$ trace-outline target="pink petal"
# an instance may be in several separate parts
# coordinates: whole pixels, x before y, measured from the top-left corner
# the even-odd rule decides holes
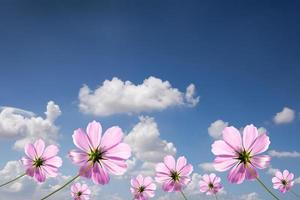
[[[152,184],[153,181],[151,177],[148,176],[144,178],[144,186],[148,187],[151,183]]]
[[[272,183],[281,183],[281,181],[282,180],[278,179],[278,177],[273,177],[272,179]]]
[[[94,121],[90,123],[89,123],[87,127],[86,131],[90,140],[91,146],[92,144],[93,149],[97,149],[99,147],[101,139],[102,129],[101,124],[95,121]]]
[[[184,166],[181,170],[180,172],[179,170],[180,175],[187,176],[191,174],[193,170],[193,166],[190,164],[188,164]]]
[[[266,168],[269,164],[271,159],[271,157],[267,155],[257,155],[251,158],[251,162],[256,168],[261,169],[262,169]]]
[[[95,163],[92,171],[92,179],[95,184],[101,184],[103,185],[109,183],[109,181],[110,179],[108,174],[106,170],[101,166],[100,165],[99,163]]]
[[[34,171],[35,171],[33,167],[32,168],[28,168],[26,171],[26,174],[31,177],[35,176],[34,175]]]
[[[88,162],[89,157],[88,154],[79,150],[72,150],[69,152],[69,156],[74,164],[80,165],[84,165],[87,161]]]
[[[252,155],[256,155],[261,153],[267,150],[270,144],[270,142],[269,137],[265,134],[261,134],[263,135],[258,136],[254,143],[253,142],[251,153]]]
[[[209,176],[210,183],[214,183],[216,176],[217,175],[213,173],[212,172]]]
[[[57,155],[59,151],[58,147],[54,145],[50,145],[48,146],[47,146],[43,154],[43,159],[48,159]]]
[[[107,151],[104,156],[104,157],[109,158],[116,158],[126,160],[131,156],[131,149],[129,145],[124,143],[119,143],[119,144],[113,147],[108,150]]]
[[[79,172],[80,176],[88,178],[91,178],[92,174],[93,167],[92,169],[91,165],[92,165],[91,161],[89,162],[88,162],[84,165],[81,166]]]
[[[36,152],[37,157],[41,157],[43,155],[45,147],[45,144],[43,140],[40,139],[38,140],[34,143],[34,145]]]
[[[57,168],[53,166],[46,166],[42,167],[44,171],[48,178],[49,177],[56,177],[58,174],[58,168]]]
[[[246,179],[249,180],[255,180],[256,178],[257,176],[258,178],[258,174],[255,168],[250,164],[248,166],[247,164],[246,171]]]
[[[167,182],[163,183],[162,189],[167,192],[172,192],[174,190],[175,184],[174,182]]]
[[[215,141],[212,145],[212,150],[211,150],[213,154],[217,156],[220,155],[225,155],[236,156],[237,153],[236,153],[234,149],[227,144],[227,143],[222,140],[219,140]]]
[[[111,174],[118,175],[122,175],[126,172],[127,168],[127,166],[126,162],[125,162],[121,160],[111,160],[113,159],[105,160],[106,159],[102,160],[103,165],[104,165]]]
[[[283,178],[286,180],[289,174],[289,171],[288,170],[284,170],[283,173]]]
[[[115,146],[121,142],[123,137],[123,134],[122,129],[116,126],[115,126],[106,130],[101,141],[101,146],[103,149],[105,151]]]
[[[239,162],[238,160],[233,158],[234,157],[217,156],[219,157],[216,157],[213,164],[215,169],[216,169],[216,170],[221,172],[226,171],[232,167]]]
[[[54,157],[53,157],[47,160],[45,160],[45,165],[49,165],[54,166],[57,168],[62,166],[62,159],[60,157],[56,156]]]
[[[86,152],[90,152],[89,140],[87,136],[82,129],[77,129],[76,131],[75,129],[73,136],[72,134],[73,142],[79,149],[80,149]]]
[[[41,168],[35,168],[34,173],[34,178],[39,182],[43,182],[47,179],[46,178],[45,174]]]
[[[257,128],[253,125],[251,125],[253,124],[249,125],[244,128],[243,135],[243,144],[245,149],[248,150],[249,150],[252,145],[257,137],[258,136],[258,132]]]
[[[168,169],[167,166],[163,163],[159,163],[155,166],[156,172],[157,172],[167,175],[171,174],[170,173],[169,167]]]
[[[175,170],[176,166],[174,165],[176,165],[174,157],[170,155],[168,155],[164,157],[164,163],[166,166],[170,171]]]
[[[187,163],[187,161],[185,157],[184,156],[180,156],[177,160],[176,167],[176,171],[181,171],[181,170]]]
[[[276,171],[275,174],[275,175],[278,179],[283,180],[283,176],[281,172],[280,171]]]
[[[24,167],[29,168],[31,168],[33,165],[33,161],[31,159],[24,157],[21,159],[21,161]]]
[[[131,179],[131,186],[135,188],[134,189],[140,188],[138,187],[140,186],[138,180],[137,182],[136,178],[132,178],[134,179]]]
[[[35,159],[36,155],[35,146],[34,148],[33,144],[29,143],[27,144],[26,144],[24,149],[25,151],[25,153],[29,158],[34,159]]]
[[[238,164],[232,168],[227,177],[229,182],[239,184],[243,182],[245,178],[245,173],[246,171],[243,164]]]
[[[240,132],[235,128],[232,126],[230,127],[226,127],[223,131],[223,137],[224,141],[228,144],[236,151],[240,151],[242,148],[242,141]]]
[[[204,174],[202,178],[202,180],[208,184],[210,183],[210,179],[208,174]]]
[[[289,173],[288,177],[287,175],[287,180],[289,181],[293,180],[294,176],[294,174],[293,173]]]

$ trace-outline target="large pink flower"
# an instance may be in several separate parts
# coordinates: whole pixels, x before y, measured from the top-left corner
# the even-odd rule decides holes
[[[268,149],[270,143],[269,138],[265,133],[259,135],[256,127],[252,125],[249,125],[244,128],[242,139],[240,132],[236,128],[232,127],[226,127],[223,131],[223,140],[215,141],[212,145],[212,153],[217,156],[214,161],[214,166],[217,171],[224,171],[228,170],[232,168],[228,175],[228,179],[231,183],[235,183],[239,184],[243,182],[245,178],[249,180],[254,180],[258,175],[256,168],[263,169],[267,167],[270,161],[270,156],[266,155],[258,155],[264,152]]]
[[[139,175],[135,178],[131,179],[131,185],[132,187],[130,189],[133,195],[135,200],[147,200],[150,198],[154,197],[156,188],[156,186],[153,182],[152,178],[148,176],[144,178],[142,175]]]
[[[112,127],[107,130],[102,137],[102,128],[99,122],[94,121],[89,123],[86,130],[87,134],[81,129],[75,130],[73,136],[73,141],[75,145],[80,149],[78,150],[73,150],[69,152],[69,155],[72,160],[74,164],[80,165],[80,175],[87,178],[91,178],[95,184],[101,184],[103,185],[108,183],[110,179],[109,178],[108,172],[115,175],[122,175],[126,171],[127,167],[126,161],[131,155],[131,150],[128,144],[122,143],[123,135],[122,130],[118,127]]]
[[[280,192],[285,193],[291,189],[294,184],[293,177],[294,179],[294,174],[289,172],[288,170],[284,170],[282,174],[280,171],[278,171],[275,173],[275,177],[272,178],[273,186],[274,189],[279,189]]]
[[[216,176],[214,173],[209,174],[211,175],[205,174],[203,175],[202,180],[200,180],[199,184],[200,188],[200,192],[205,193],[208,195],[210,195],[217,194],[223,187],[220,182],[221,182],[221,178]]]
[[[61,167],[62,163],[62,159],[60,157],[56,156],[59,150],[57,146],[53,145],[50,145],[45,148],[45,144],[43,140],[39,139],[33,144],[27,144],[25,147],[25,154],[28,156],[21,159],[22,164],[26,167],[26,173],[27,175],[32,177],[39,182],[43,182],[45,181],[47,177],[56,177],[58,173],[58,168]]]
[[[71,186],[71,196],[72,196],[74,200],[89,200],[90,198],[91,191],[90,190],[86,184],[85,184],[76,183]]]
[[[178,191],[179,191],[191,181],[191,179],[189,176],[192,172],[193,171],[193,167],[191,164],[187,164],[187,159],[183,156],[179,157],[177,161],[177,164],[173,156],[169,155],[164,158],[164,163],[158,163],[156,166],[156,178],[155,176],[156,181],[163,184],[162,189],[167,192]]]

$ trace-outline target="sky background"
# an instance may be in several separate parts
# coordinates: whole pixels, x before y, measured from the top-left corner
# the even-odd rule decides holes
[[[300,149],[299,144],[300,114],[300,38],[300,4],[295,1],[169,1],[119,1],[45,0],[35,1],[13,0],[0,0],[0,7],[0,115],[0,175],[8,179],[23,171],[16,161],[23,156],[22,142],[44,137],[50,143],[60,144],[60,155],[64,160],[60,176],[41,185],[37,185],[30,179],[26,178],[18,183],[0,191],[0,200],[11,198],[16,200],[36,198],[51,191],[51,187],[61,184],[69,176],[75,175],[78,168],[71,163],[67,156],[67,152],[75,147],[72,141],[73,130],[80,127],[84,128],[92,120],[100,121],[105,130],[114,125],[119,125],[127,136],[132,134],[135,139],[133,145],[146,143],[147,148],[137,147],[141,154],[154,151],[157,143],[162,146],[161,156],[172,152],[175,156],[185,155],[194,168],[194,177],[199,179],[201,174],[213,171],[210,165],[214,158],[210,146],[220,133],[223,126],[230,125],[241,128],[250,123],[267,130],[271,143],[268,154],[273,156],[270,168],[260,171],[262,179],[270,186],[273,169],[288,169],[294,173],[297,179],[294,191],[300,193]],[[138,172],[152,173],[142,167],[143,163],[149,163],[158,158],[144,158],[137,152],[133,152],[132,168],[123,177],[114,177],[108,186],[93,186],[92,182],[85,180],[94,189],[94,198],[122,200],[131,199],[129,178]],[[225,173],[214,172],[222,177],[226,192],[220,195],[221,199],[235,199],[248,200],[271,199],[256,182],[245,182],[240,185],[234,185],[227,182]],[[125,104],[119,105],[119,97],[114,94],[103,96],[93,94],[95,90],[101,92],[105,79],[110,86],[128,81],[134,89],[124,100]],[[152,91],[150,98],[159,99],[162,94],[168,101],[158,106],[147,104],[148,100],[141,92]],[[187,190],[191,199],[210,199],[197,193],[198,188],[192,185]],[[178,194],[165,195],[159,188],[155,199],[161,200],[181,198]],[[144,141],[137,130],[143,130],[144,125],[151,138],[150,142]],[[57,199],[70,198],[68,188]],[[291,194],[281,195],[275,191],[283,199],[295,199]],[[90,93],[80,97],[80,91],[88,87]],[[143,99],[135,104],[130,100],[142,95]],[[124,87],[116,89],[118,94],[127,94]],[[168,143],[172,143],[172,148],[166,150],[162,147]],[[80,109],[80,105],[89,106],[89,110]],[[101,105],[108,107],[106,111],[97,108]],[[44,113],[48,104],[48,115]],[[190,91],[186,91],[187,86],[191,86]],[[186,98],[187,94],[191,94],[192,98]]]

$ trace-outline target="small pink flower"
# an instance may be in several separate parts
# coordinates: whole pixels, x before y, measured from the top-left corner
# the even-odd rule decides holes
[[[163,184],[162,189],[167,192],[178,191],[179,191],[191,181],[191,179],[189,176],[192,172],[193,171],[193,167],[191,164],[187,164],[187,159],[183,156],[179,157],[177,161],[177,164],[173,156],[169,155],[164,158],[164,163],[158,163],[156,166],[156,178],[155,176],[156,181]]]
[[[212,145],[212,153],[217,156],[214,161],[214,166],[217,171],[224,171],[228,170],[232,168],[227,177],[230,182],[239,184],[243,182],[245,178],[249,180],[253,180],[257,178],[258,174],[255,168],[262,169],[267,167],[270,161],[270,156],[266,155],[257,155],[265,152],[268,148],[270,143],[269,138],[265,133],[259,135],[256,127],[252,125],[249,125],[244,128],[242,139],[240,132],[236,128],[232,127],[226,127],[223,131],[223,140],[215,141]]]
[[[200,180],[199,184],[200,188],[200,192],[205,193],[208,195],[210,195],[217,194],[223,187],[220,182],[221,182],[221,178],[216,176],[214,173],[209,174],[211,175],[205,174],[203,175],[202,180]]]
[[[102,128],[99,122],[94,121],[89,123],[86,130],[87,134],[81,129],[75,130],[73,136],[73,141],[75,145],[80,149],[78,150],[73,150],[69,152],[69,155],[72,160],[74,164],[80,165],[80,175],[87,178],[91,178],[95,184],[101,184],[103,185],[108,183],[110,179],[109,178],[108,172],[115,175],[123,175],[127,168],[126,160],[131,156],[131,150],[128,144],[122,143],[123,135],[122,130],[118,127],[112,127],[107,130],[102,137]]]
[[[152,178],[148,176],[144,178],[142,175],[139,175],[135,178],[131,179],[131,185],[132,187],[130,189],[133,195],[135,200],[147,200],[150,198],[154,197],[156,188],[156,186],[153,182]]]
[[[293,177],[294,179],[294,174],[289,172],[288,170],[284,170],[282,174],[280,171],[278,171],[275,173],[275,177],[272,178],[273,188],[275,189],[279,189],[280,192],[285,193],[291,189],[294,184]]]
[[[47,177],[56,177],[58,173],[58,168],[61,167],[62,163],[62,159],[60,157],[56,156],[59,150],[57,146],[53,145],[50,145],[45,148],[45,144],[43,140],[39,139],[33,144],[27,144],[25,147],[25,154],[28,156],[21,159],[22,164],[26,167],[26,173],[27,175],[32,177],[39,182],[43,182],[45,181]]]
[[[86,184],[85,184],[76,183],[71,186],[71,196],[72,196],[74,200],[89,200],[90,198],[91,191],[90,190]]]

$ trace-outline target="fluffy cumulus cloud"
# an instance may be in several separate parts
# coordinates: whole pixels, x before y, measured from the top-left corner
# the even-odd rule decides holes
[[[274,117],[273,120],[276,124],[282,124],[289,123],[293,121],[295,117],[295,111],[287,107],[284,107],[282,111],[277,113]]]
[[[157,162],[161,162],[165,156],[169,154],[173,156],[176,152],[176,149],[173,143],[167,141],[160,138],[160,133],[157,124],[153,118],[146,116],[139,117],[139,121],[133,128],[125,138],[124,141],[130,145],[132,149],[134,156],[129,162],[130,169],[134,169],[137,162],[140,161],[141,163],[141,168],[145,173],[149,174],[153,174],[154,170],[154,167]]]
[[[56,105],[53,101],[49,101],[46,110],[45,114],[45,118],[39,116],[35,116],[35,114],[31,112],[16,108],[10,107],[2,107],[0,111],[0,138],[12,139],[16,140],[14,147],[16,149],[22,149],[26,143],[31,142],[38,138],[42,138],[46,140],[50,143],[54,143],[58,136],[58,128],[55,124],[56,119],[61,115],[61,111],[58,105]]]
[[[271,166],[270,165],[267,171],[268,174],[274,176],[277,171],[281,171],[279,169],[275,168],[274,168]]]
[[[271,150],[268,152],[270,156],[274,157],[283,158],[299,158],[300,156],[300,152],[294,151],[290,152],[286,151],[281,151]]]
[[[208,128],[208,132],[211,137],[215,139],[219,139],[222,138],[222,132],[224,128],[228,126],[228,122],[224,122],[223,120],[216,120],[215,122],[211,123],[211,124]]]
[[[199,97],[195,96],[196,90],[195,85],[191,84],[187,87],[185,93],[176,88],[173,88],[169,82],[151,76],[144,80],[142,84],[136,85],[129,81],[123,81],[115,77],[111,80],[106,80],[97,88],[93,92],[86,84],[79,90],[79,108],[83,113],[96,115],[99,116],[106,116],[116,114],[125,113],[129,114],[134,113],[146,112],[158,110],[159,111],[163,110],[169,107],[186,105],[193,107],[199,102]]]
[[[199,167],[205,172],[216,172],[215,167],[214,169],[213,163],[207,162],[199,164]]]

